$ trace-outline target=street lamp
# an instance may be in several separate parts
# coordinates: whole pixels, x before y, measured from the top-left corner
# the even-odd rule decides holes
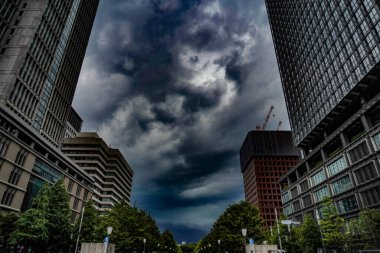
[[[145,250],[146,238],[144,238],[143,241],[144,244],[143,253],[145,253]]]
[[[159,251],[160,243],[158,243],[157,246],[158,246],[158,250],[156,251]]]
[[[218,247],[219,245],[218,249],[218,253],[220,253],[220,247],[221,241],[222,240],[218,239]]]
[[[246,252],[246,243],[247,229],[245,228],[242,229],[242,234],[244,238],[244,253]]]

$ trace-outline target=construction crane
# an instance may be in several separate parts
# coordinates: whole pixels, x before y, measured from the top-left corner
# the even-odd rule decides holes
[[[272,104],[271,106],[268,113],[262,126],[258,125],[256,126],[256,130],[265,130],[271,115],[274,108],[274,107]]]
[[[282,121],[279,121],[278,124],[277,131],[279,131],[282,124]]]

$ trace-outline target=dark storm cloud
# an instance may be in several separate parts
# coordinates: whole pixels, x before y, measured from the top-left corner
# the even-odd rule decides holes
[[[262,122],[267,109],[273,104],[278,118],[271,120],[269,127],[273,127],[279,119],[286,123],[287,118],[263,0],[133,0],[127,1],[112,0],[102,1],[91,37],[75,99],[75,106],[84,120],[84,130],[94,130],[98,127],[101,136],[113,147],[119,147],[135,171],[132,196],[139,207],[148,210],[157,220],[161,227],[174,230],[177,241],[195,241],[205,234],[214,220],[228,205],[243,198],[243,185],[239,165],[238,152],[247,132]]]

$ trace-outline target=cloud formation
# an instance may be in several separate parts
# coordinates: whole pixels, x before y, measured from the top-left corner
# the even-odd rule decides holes
[[[244,198],[242,177],[239,165],[238,152],[247,132],[262,122],[270,105],[274,105],[276,117],[271,120],[268,128],[275,128],[279,120],[284,122],[284,129],[289,127],[270,31],[263,0],[133,0],[127,1],[109,0],[101,3],[91,37],[73,105],[84,119],[84,130],[91,131],[99,129],[100,134],[109,144],[120,149],[135,171],[133,186],[133,199],[139,207],[150,211],[162,228],[174,230],[177,241],[197,241],[208,231],[213,222],[228,205]]]

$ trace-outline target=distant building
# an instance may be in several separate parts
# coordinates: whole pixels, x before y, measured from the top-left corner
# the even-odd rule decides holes
[[[75,110],[75,109],[71,107],[71,108],[68,119],[66,123],[65,138],[75,138],[76,136],[81,130],[82,125],[83,121],[81,117],[79,115]]]
[[[245,197],[248,202],[255,205],[259,208],[266,227],[274,226],[275,218],[275,208],[282,209],[280,187],[278,183],[279,178],[288,172],[291,168],[297,164],[298,160],[298,155],[292,140],[292,136],[290,131],[264,131],[256,130],[248,133],[240,150],[240,159],[241,171],[243,174]]]
[[[44,182],[49,182],[53,183],[62,178],[70,196],[70,206],[72,210],[72,224],[78,218],[82,207],[86,201],[92,197],[93,180],[89,175],[66,156],[43,138],[33,129],[17,117],[7,108],[0,105],[0,209],[14,212],[24,211],[31,207],[32,202],[32,198],[36,196]]]
[[[123,201],[130,203],[131,190],[133,175],[133,171],[119,150],[109,147],[96,133],[90,132],[82,132],[77,134],[76,138],[63,139],[62,151],[93,178],[94,182],[94,190],[93,199],[95,207],[101,212],[105,212],[115,204]]]
[[[315,216],[316,210],[320,211],[322,201],[324,197],[331,197],[341,216],[349,219],[356,216],[363,208],[380,208],[380,83],[380,2],[371,0],[333,1],[300,1],[266,0],[266,4],[283,86],[295,142],[302,154],[302,161],[280,179],[284,212],[290,218],[300,222],[307,213]]]

